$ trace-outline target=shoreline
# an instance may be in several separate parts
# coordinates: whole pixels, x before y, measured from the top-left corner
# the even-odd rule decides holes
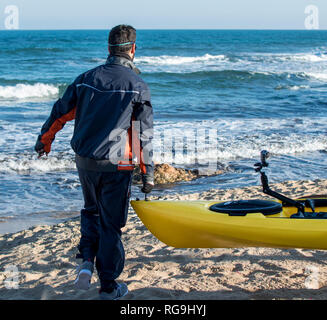
[[[125,268],[118,281],[126,281],[130,292],[123,300],[175,300],[188,299],[193,300],[256,299],[260,300],[271,299],[327,299],[327,266],[325,262],[327,258],[327,252],[320,250],[256,248],[216,249],[176,249],[166,246],[154,237],[144,226],[130,206],[127,224],[123,231],[123,240],[126,252]],[[97,299],[99,282],[95,273],[90,290],[86,292],[75,290],[73,283],[75,276],[75,269],[79,261],[75,259],[79,237],[79,216],[55,225],[37,226],[15,233],[0,235],[0,269],[3,271],[11,265],[17,266],[19,274],[19,289],[6,289],[6,272],[0,273],[0,299],[9,300],[72,300]],[[260,186],[221,190],[213,190],[185,195],[177,194],[163,196],[160,200],[230,200],[258,198],[265,199],[270,197],[263,194]],[[327,180],[316,180],[312,181],[290,181],[271,185],[272,189],[293,197],[317,194],[326,194]],[[310,277],[317,270],[317,279]]]
[[[81,208],[83,204],[82,191],[80,191],[80,195],[81,205],[76,210],[66,211],[48,211],[50,212],[42,211],[41,212],[35,211],[28,214],[28,219],[24,215],[10,215],[8,216],[4,215],[0,216],[0,234],[13,233],[38,225],[54,225],[73,217],[79,216]],[[156,187],[160,190],[169,189],[179,185],[181,183],[191,182],[204,177],[214,177],[222,174],[228,171],[222,164],[214,171],[207,172],[194,168],[187,169],[180,166],[173,166],[169,164],[161,163],[155,163],[154,170],[154,179]],[[142,184],[142,179],[140,167],[136,165],[132,179],[132,185],[140,187]]]

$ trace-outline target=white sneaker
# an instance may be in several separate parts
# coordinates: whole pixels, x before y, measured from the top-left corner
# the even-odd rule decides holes
[[[103,300],[118,300],[127,295],[128,293],[128,288],[126,284],[125,283],[121,283],[110,293],[104,292],[100,290],[100,299]]]
[[[86,261],[81,265],[79,266],[77,270],[78,274],[74,284],[77,289],[88,290],[90,287],[92,275],[94,270],[94,266],[91,262],[87,261]]]

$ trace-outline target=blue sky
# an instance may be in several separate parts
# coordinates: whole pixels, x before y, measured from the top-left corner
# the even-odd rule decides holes
[[[0,0],[0,30],[4,28],[4,8],[8,5],[16,5],[19,9],[19,23],[20,29],[109,29],[115,25],[122,23],[130,24],[139,29],[304,29],[305,7],[312,4],[317,6],[319,10],[319,23],[320,29],[327,29],[327,0],[196,0],[164,0],[160,1],[152,0],[118,0],[114,1],[108,0],[93,0],[89,1],[65,0]]]

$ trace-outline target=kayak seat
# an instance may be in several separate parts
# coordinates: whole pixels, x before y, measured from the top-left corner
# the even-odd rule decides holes
[[[219,203],[212,205],[209,209],[214,212],[227,214],[230,216],[245,216],[252,213],[261,213],[266,216],[267,215],[273,215],[282,212],[282,204],[273,201],[263,200],[241,200],[237,201],[231,201]]]

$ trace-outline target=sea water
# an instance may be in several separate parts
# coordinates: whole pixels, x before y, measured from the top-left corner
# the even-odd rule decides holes
[[[148,84],[151,90],[155,119],[154,158],[156,162],[168,162],[176,166],[206,169],[206,162],[223,170],[223,175],[204,177],[194,181],[156,189],[154,194],[161,195],[173,192],[187,193],[215,188],[226,188],[259,185],[259,178],[253,169],[253,164],[259,159],[260,151],[265,149],[271,152],[269,175],[271,181],[327,179],[327,31],[183,30],[139,30],[135,63],[142,72],[141,76]],[[108,30],[81,31],[0,31],[0,222],[0,233],[14,231],[37,224],[57,222],[75,215],[83,205],[82,195],[70,143],[74,122],[68,123],[57,135],[48,158],[38,159],[34,151],[34,146],[41,127],[49,115],[54,102],[64,93],[66,87],[80,74],[106,62]],[[141,197],[138,186],[133,186],[133,196]]]

